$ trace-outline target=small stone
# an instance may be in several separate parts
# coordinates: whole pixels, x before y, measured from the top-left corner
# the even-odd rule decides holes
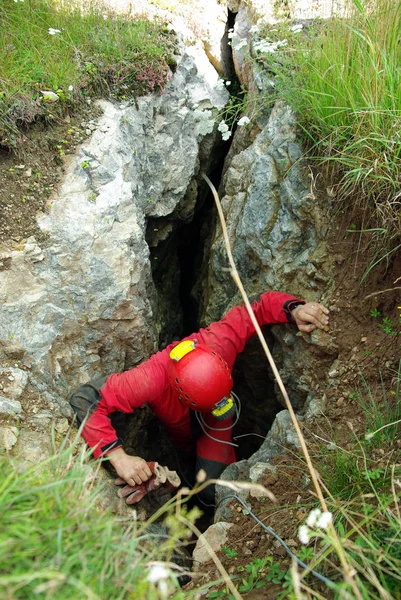
[[[337,403],[336,403],[338,407],[342,406],[344,403],[344,399],[345,398],[341,397],[337,400]]]
[[[19,432],[16,427],[0,427],[0,447],[7,451],[11,450],[14,445],[16,444]]]
[[[6,398],[0,396],[0,414],[9,415],[15,416],[20,414],[22,411],[22,407],[20,402],[16,400],[13,400]]]
[[[58,419],[55,426],[56,431],[63,434],[67,432],[69,428],[69,424],[67,419],[65,418],[60,418],[62,419]]]

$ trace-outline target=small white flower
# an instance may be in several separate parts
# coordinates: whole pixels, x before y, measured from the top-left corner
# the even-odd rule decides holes
[[[332,513],[330,512],[323,512],[320,516],[316,523],[316,527],[327,530],[329,524],[332,522]]]
[[[163,565],[155,564],[156,565],[152,565],[150,569],[147,577],[147,581],[151,583],[158,583],[161,581],[168,579],[170,575],[170,571],[164,566]]]
[[[255,43],[254,46],[255,51],[265,53],[274,53],[279,48],[287,45],[288,43],[286,39],[275,42],[269,42],[266,40],[262,40],[258,42]]]
[[[291,29],[294,33],[298,33],[299,32],[303,29],[303,25],[300,23],[291,27]]]
[[[224,141],[228,140],[231,136],[231,131],[227,131],[227,132],[222,133],[222,138]]]
[[[48,33],[51,35],[56,35],[57,33],[61,33],[61,30],[60,29],[56,29],[49,27],[48,29]]]
[[[170,572],[167,568],[160,564],[156,564],[151,566],[147,578],[148,582],[156,585],[162,599],[167,598],[169,593],[169,588],[168,581],[170,578]]]
[[[306,525],[303,525],[299,527],[298,532],[298,537],[302,544],[308,544],[310,540],[311,535],[311,531],[310,530]]]
[[[219,124],[218,127],[218,131],[222,132],[220,133],[225,133],[229,130],[228,126],[223,119]]]
[[[316,508],[311,511],[306,520],[306,524],[310,527],[314,527],[316,524],[317,520],[321,515],[322,514],[320,509]]]
[[[250,28],[249,33],[254,34],[252,33],[256,33],[260,30],[259,29],[258,25],[254,25]]]
[[[231,81],[227,80],[226,82],[225,80],[225,85],[227,86],[231,85]]]
[[[68,87],[68,91],[72,92],[74,88],[73,85],[69,85]]]
[[[234,44],[234,49],[238,51],[242,49],[242,48],[247,46],[247,41],[245,38],[241,38],[239,41]]]
[[[237,124],[240,127],[242,127],[250,123],[250,119],[246,116],[244,116],[240,118]]]
[[[14,0],[15,3],[21,2],[22,3],[25,1],[23,0]]]

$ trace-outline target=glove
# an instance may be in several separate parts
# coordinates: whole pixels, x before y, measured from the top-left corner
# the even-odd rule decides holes
[[[117,478],[114,483],[117,485],[125,484],[118,492],[118,496],[121,498],[126,498],[126,503],[129,505],[138,503],[141,500],[150,492],[157,490],[157,495],[160,496],[169,492],[179,487],[181,481],[175,470],[174,472],[165,467],[161,466],[156,462],[147,462],[148,465],[152,473],[152,475],[150,479],[144,483],[133,486],[126,485],[126,483],[122,478]]]

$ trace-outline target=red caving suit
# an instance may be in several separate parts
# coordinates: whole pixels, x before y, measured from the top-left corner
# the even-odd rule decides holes
[[[146,403],[163,425],[173,446],[178,450],[192,451],[196,443],[196,453],[198,457],[228,465],[236,460],[233,446],[214,441],[203,432],[196,441],[191,430],[190,409],[178,399],[176,391],[170,384],[169,377],[170,350],[180,342],[176,341],[138,366],[122,373],[110,375],[100,390],[100,400],[84,426],[82,434],[88,445],[95,450],[93,454],[95,458],[112,451],[122,444],[110,422],[110,414],[116,411],[130,413]],[[255,330],[245,306],[235,306],[220,320],[183,339],[195,339],[208,346],[224,358],[231,370],[237,355],[242,352],[247,341],[255,334]],[[259,325],[292,322],[291,310],[302,301],[287,293],[270,291],[262,294],[252,307]],[[221,440],[232,441],[232,428],[227,429],[230,420],[219,421],[210,414],[204,414],[205,423],[216,428],[225,428],[224,431],[211,431],[212,436]]]

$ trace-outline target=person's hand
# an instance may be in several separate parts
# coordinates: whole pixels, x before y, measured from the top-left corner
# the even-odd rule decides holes
[[[321,304],[314,302],[310,302],[303,305],[296,306],[294,310],[291,311],[292,316],[300,331],[308,333],[311,332],[317,328],[325,330],[328,326],[329,320],[329,310]]]
[[[149,467],[146,461],[139,457],[127,455],[121,447],[111,452],[108,458],[115,469],[119,477],[123,481],[116,480],[117,485],[125,482],[131,486],[139,485],[147,481],[152,476],[152,472]]]

